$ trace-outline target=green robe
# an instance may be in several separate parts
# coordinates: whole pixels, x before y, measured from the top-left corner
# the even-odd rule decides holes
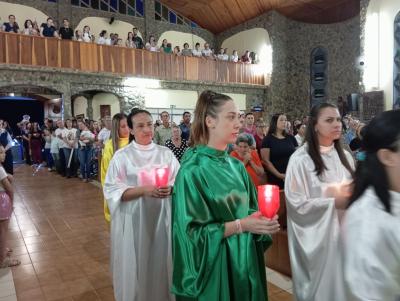
[[[244,233],[224,238],[224,223],[245,217],[258,210],[256,190],[242,163],[225,152],[201,145],[187,151],[175,181],[172,206],[173,284],[172,292],[177,296],[176,301],[211,301],[262,301],[267,300],[267,292],[264,259],[263,254],[272,241],[269,235],[254,235],[250,233]]]

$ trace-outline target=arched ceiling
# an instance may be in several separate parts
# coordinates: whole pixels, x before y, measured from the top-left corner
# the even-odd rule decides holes
[[[302,22],[318,24],[326,24],[344,21],[359,14],[360,10],[360,0],[194,0],[161,0],[162,3],[198,24],[202,27],[216,34],[249,20],[271,10],[275,10],[289,18]]]

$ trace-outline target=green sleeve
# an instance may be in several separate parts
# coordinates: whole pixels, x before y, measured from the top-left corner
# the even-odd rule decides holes
[[[209,199],[210,195],[207,191],[206,183],[201,179],[200,173],[198,169],[193,171],[186,170],[179,173],[175,183],[172,204],[173,215],[172,228],[173,252],[173,286],[172,290],[176,295],[196,298],[200,294],[207,283],[214,265],[220,256],[220,251],[224,237],[224,223],[215,221],[207,203]]]

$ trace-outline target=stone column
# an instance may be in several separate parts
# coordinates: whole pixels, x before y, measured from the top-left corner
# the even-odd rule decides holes
[[[71,118],[72,116],[72,107],[71,94],[68,92],[64,92],[62,96],[63,96],[63,102],[64,112],[63,119]]]
[[[144,1],[144,14],[145,32],[143,33],[143,37],[144,43],[146,42],[151,34],[155,34],[155,32],[156,22],[160,22],[155,20],[155,1],[153,0],[148,0]],[[156,37],[156,41],[158,38],[160,37]]]
[[[93,118],[93,95],[85,95],[85,96],[87,100],[87,105],[86,114],[88,119],[92,120]]]
[[[63,19],[65,18],[69,19],[71,28],[73,28],[78,24],[73,24],[73,18],[71,1],[69,0],[57,0],[59,1],[53,5],[57,5],[57,15],[53,16],[52,17],[56,19],[58,21],[58,25],[61,26],[63,25]]]

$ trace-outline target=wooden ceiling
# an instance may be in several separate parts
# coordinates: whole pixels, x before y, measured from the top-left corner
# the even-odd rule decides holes
[[[275,10],[289,18],[302,22],[318,24],[326,24],[340,22],[358,15],[360,11],[360,0],[160,0],[162,3],[186,17],[195,22],[200,26],[216,34],[249,20],[271,10]]]

